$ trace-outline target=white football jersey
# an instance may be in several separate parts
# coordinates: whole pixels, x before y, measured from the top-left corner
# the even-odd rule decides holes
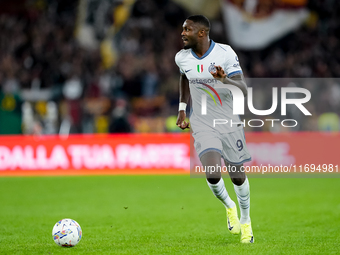
[[[229,89],[223,87],[223,83],[213,78],[210,71],[215,70],[215,66],[221,66],[228,77],[242,73],[237,55],[229,45],[217,43],[211,40],[210,46],[207,52],[200,58],[190,49],[184,49],[178,52],[175,57],[175,61],[182,74],[185,74],[189,82],[190,93],[192,100],[192,111],[190,115],[190,121],[193,132],[207,131],[212,130],[222,133],[229,133],[244,127],[235,123],[240,123],[240,119],[238,115],[233,115],[233,99],[232,94]],[[214,119],[227,120],[227,124],[218,124],[214,126]],[[206,115],[202,115],[202,96],[206,103]],[[231,120],[233,124],[231,127]]]

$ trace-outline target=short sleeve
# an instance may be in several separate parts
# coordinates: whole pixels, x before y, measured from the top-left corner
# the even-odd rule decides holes
[[[240,65],[238,57],[234,51],[234,50],[230,47],[229,46],[226,52],[225,62],[224,69],[227,74],[228,78],[229,78],[238,74],[242,74],[242,70]]]
[[[182,69],[180,64],[179,61],[179,54],[180,52],[176,54],[175,58],[175,62],[176,64],[179,68],[179,70],[181,74],[185,74],[184,70]]]

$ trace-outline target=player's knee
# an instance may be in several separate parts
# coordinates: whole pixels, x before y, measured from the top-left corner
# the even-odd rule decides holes
[[[242,177],[234,177],[236,178],[231,178],[232,182],[236,185],[239,186],[243,184],[246,178]]]
[[[222,178],[218,177],[211,177],[207,178],[207,181],[211,184],[217,184],[220,180]]]

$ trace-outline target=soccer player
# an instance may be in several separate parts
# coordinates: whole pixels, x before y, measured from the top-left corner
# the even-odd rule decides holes
[[[229,196],[223,181],[221,171],[205,171],[208,185],[214,194],[223,204],[226,208],[229,231],[233,234],[241,234],[241,243],[254,243],[249,211],[250,201],[249,181],[241,167],[245,161],[250,161],[251,157],[246,146],[243,128],[238,115],[233,115],[233,95],[227,87],[231,85],[235,86],[243,92],[246,97],[247,89],[237,55],[229,45],[217,43],[209,39],[210,22],[204,15],[195,15],[187,18],[183,24],[182,39],[185,47],[175,55],[175,61],[180,70],[180,100],[177,124],[181,129],[189,128],[189,123],[185,121],[186,115],[186,106],[191,94],[192,104],[192,112],[190,116],[191,127],[195,141],[194,145],[201,162],[204,168],[215,167],[220,170],[222,157],[227,168],[237,196],[241,216],[239,221],[235,202]],[[214,120],[224,120],[225,125],[215,125]]]

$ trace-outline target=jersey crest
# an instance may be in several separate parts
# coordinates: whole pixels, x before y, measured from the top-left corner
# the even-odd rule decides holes
[[[211,63],[208,69],[209,72],[216,72],[215,63],[216,62],[212,63]]]

